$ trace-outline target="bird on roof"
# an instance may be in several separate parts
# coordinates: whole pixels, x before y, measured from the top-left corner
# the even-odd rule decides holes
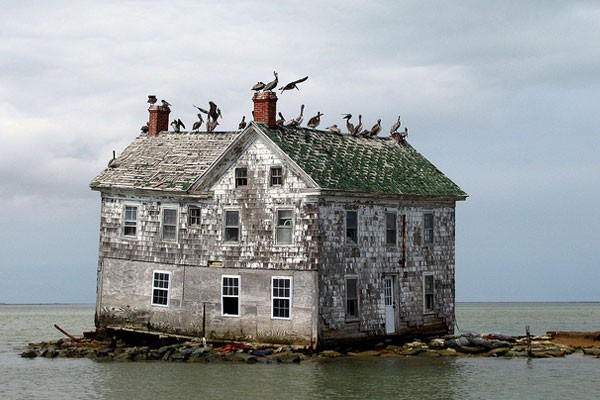
[[[352,118],[352,114],[341,114],[344,115],[343,119],[346,119],[346,127],[348,131],[349,134],[353,134],[355,129],[354,124],[351,123],[350,120]]]
[[[316,116],[311,117],[307,123],[307,126],[314,129],[318,127],[320,123],[320,117],[325,114],[323,114],[319,111],[318,111]]]
[[[278,112],[279,119],[276,120],[276,125],[283,125],[285,122],[286,121],[282,113],[280,112]]]
[[[369,132],[369,135],[372,137],[377,136],[377,135],[381,130],[381,119],[378,119],[377,123],[373,125],[373,126]]]
[[[390,129],[390,134],[392,135],[395,133],[397,133],[397,131],[399,128],[401,124],[401,116],[398,116],[398,118],[396,122],[394,123]]]
[[[205,114],[208,115],[208,111],[200,107],[193,105],[193,107],[197,108],[200,112]]]
[[[271,91],[277,86],[278,82],[278,75],[276,71],[273,71],[275,79],[268,83],[264,85],[263,91]]]
[[[286,126],[295,127],[299,127],[301,124],[303,120],[304,103],[303,105],[302,103],[300,110],[300,115],[295,118],[288,121],[287,120]]]
[[[256,91],[260,91],[265,88],[265,83],[261,82],[263,81],[258,81],[251,89],[251,90]]]
[[[165,100],[161,100],[162,106],[163,107],[167,109],[172,105]]]
[[[197,120],[193,125],[192,130],[196,132],[198,132],[200,128],[204,121],[201,113],[199,113],[197,114],[198,118],[198,122]]]
[[[147,121],[146,124],[141,127],[141,132],[144,133],[148,133],[149,129],[149,124]]]
[[[214,102],[210,101],[209,102],[209,107],[208,116],[214,121],[218,121],[216,120],[220,117],[222,118],[221,110],[220,110]]]
[[[175,133],[176,132],[180,132],[180,129],[183,128],[185,129],[185,125],[183,123],[180,119],[176,119],[171,122],[171,126],[173,127]]]
[[[238,129],[241,130],[245,128],[247,124],[246,123],[245,119],[245,115],[243,115],[241,120],[238,126]]]
[[[148,95],[148,98],[147,103],[151,104],[149,105],[154,105],[157,101],[157,99],[155,95]]]
[[[408,135],[408,129],[406,126],[404,132],[401,132],[400,135],[400,139],[405,140]]]
[[[339,127],[335,124],[325,128],[329,131],[333,133],[340,134],[341,134],[341,131]]]
[[[281,89],[281,93],[282,93],[287,90],[290,90],[295,88],[298,90],[297,84],[306,81],[308,78],[308,76],[306,76],[302,78],[291,82],[279,88],[280,91]]]
[[[219,125],[218,121],[214,120],[214,121],[209,120],[206,122],[206,126],[207,132],[213,132],[215,128]]]
[[[362,120],[362,115],[359,115],[358,119],[359,119],[358,123],[355,128],[353,133],[356,134],[360,134],[363,127]]]

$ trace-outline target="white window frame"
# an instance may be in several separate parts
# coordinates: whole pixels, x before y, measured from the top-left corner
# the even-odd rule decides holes
[[[359,221],[358,210],[345,210],[344,218],[345,234],[345,241],[347,245],[355,246],[358,245],[359,231]],[[348,226],[348,213],[352,213],[356,214],[356,226],[354,227],[355,231],[355,240],[350,238],[349,237],[348,233],[350,228]]]
[[[123,204],[122,225],[122,229],[121,231],[123,236],[127,238],[137,238],[139,230],[139,217],[138,219],[139,213],[139,205],[135,204]],[[135,220],[127,219],[127,208],[131,208],[135,209]],[[136,229],[134,234],[126,234],[126,228],[132,228]]]
[[[154,270],[152,274],[152,282],[151,301],[151,305],[159,307],[169,307],[170,303],[170,296],[172,284],[172,272],[168,271],[158,270]],[[166,292],[166,304],[159,303],[155,302],[155,289],[162,292]],[[166,280],[167,284],[167,288],[155,285],[157,280],[156,277],[157,274],[162,274],[167,276],[169,278]],[[160,281],[164,282],[164,279]]]
[[[173,242],[177,242],[178,236],[179,212],[177,207],[172,207],[166,206],[161,209],[161,239],[164,241]],[[175,221],[172,225],[170,222],[168,225],[165,221],[166,215],[171,212],[175,212]],[[165,237],[165,228],[172,227],[174,228],[174,237]]]
[[[276,245],[289,245],[293,244],[294,220],[294,210],[289,208],[282,208],[280,209],[276,209],[275,214],[275,241]],[[280,212],[290,212],[291,216],[289,220],[283,225],[279,225],[280,218],[279,215]],[[280,241],[280,231],[285,231],[289,231],[289,241]],[[285,225],[288,221],[290,225]]]
[[[223,217],[223,242],[226,244],[230,244],[232,245],[239,244],[241,240],[241,213],[239,209],[225,209]],[[227,212],[236,212],[238,216],[237,233],[237,240],[227,240],[227,229],[233,229],[234,225],[227,225]]]
[[[241,300],[240,302],[241,286],[241,275],[221,275],[221,315],[228,317],[240,317]],[[225,313],[225,298],[237,298],[237,314]],[[225,279],[237,279],[237,285],[229,285],[225,286]],[[237,294],[233,293],[229,290],[225,290],[229,288],[236,289]]]
[[[423,213],[423,244],[426,246],[433,245],[435,240],[434,230],[435,224],[435,216],[433,212],[428,211]],[[427,220],[430,215],[431,221],[431,227],[427,227]]]
[[[345,277],[345,291],[344,295],[345,299],[345,321],[355,321],[359,320],[360,315],[359,308],[359,297],[358,280],[358,276],[354,275],[349,275]],[[355,281],[355,297],[349,297],[349,281]],[[350,301],[354,302],[355,313],[354,315],[349,313],[349,305]]]
[[[273,276],[271,280],[271,318],[273,319],[290,320],[292,317],[292,308],[293,286],[293,280],[291,276]],[[276,296],[275,289],[275,280],[284,280],[289,281],[289,296],[281,296],[278,292]],[[288,304],[286,308],[288,309],[288,316],[275,316],[275,304],[276,300],[287,300]],[[286,290],[285,286],[283,289],[277,289],[280,290]],[[277,308],[283,308],[282,306]]]
[[[398,219],[397,212],[390,211],[386,211],[385,214],[385,242],[386,246],[397,246],[398,242]],[[388,232],[393,231],[388,226],[388,215],[392,215],[394,218],[394,229],[393,227],[394,237],[394,241],[395,242],[391,243],[388,241]]]
[[[435,282],[434,273],[430,272],[423,272],[423,314],[430,314],[434,312],[435,308]],[[427,281],[430,277],[431,281],[431,290],[432,291],[428,292],[427,287]],[[427,308],[427,304],[428,303],[427,299],[429,295],[431,298],[431,307]]]
[[[271,166],[270,169],[269,182],[269,186],[282,186],[283,184],[283,167],[281,166]],[[274,175],[274,170],[279,170],[279,175]],[[274,183],[274,179],[278,179],[280,183]]]

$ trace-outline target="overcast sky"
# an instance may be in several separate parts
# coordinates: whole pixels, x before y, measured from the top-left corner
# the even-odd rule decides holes
[[[196,113],[191,104],[204,105],[213,99],[224,112],[220,130],[235,129],[243,113],[249,118],[252,107],[250,87],[257,81],[270,81],[275,69],[284,83],[308,75],[300,90],[279,95],[278,107],[286,117],[294,117],[303,103],[307,117],[323,111],[322,126],[342,125],[341,113],[361,114],[368,128],[381,117],[385,136],[399,113],[410,132],[407,140],[470,195],[468,200],[457,204],[456,261],[456,296],[458,301],[599,301],[600,181],[600,3],[593,1],[283,1],[49,1],[1,0],[0,25],[0,302],[95,302],[100,194],[89,189],[89,182],[105,167],[115,149],[118,153],[139,134],[139,129],[147,120],[147,94],[154,94],[172,103],[172,116],[191,126]]]

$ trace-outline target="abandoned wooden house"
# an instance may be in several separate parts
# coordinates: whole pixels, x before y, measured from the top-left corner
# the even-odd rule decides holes
[[[101,193],[101,212],[96,319],[97,326],[186,335],[216,339],[324,345],[347,340],[421,334],[441,334],[453,331],[455,306],[455,204],[468,196],[408,143],[397,137],[362,137],[306,128],[291,128],[275,124],[277,95],[269,91],[254,95],[254,120],[243,130],[227,132],[168,132],[169,107],[151,105],[148,132],[141,134],[92,181],[91,188]]]

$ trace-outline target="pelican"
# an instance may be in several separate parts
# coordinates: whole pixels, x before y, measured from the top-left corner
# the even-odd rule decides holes
[[[146,124],[141,127],[141,132],[144,133],[148,133],[149,129],[149,123],[147,122]]]
[[[201,126],[204,121],[201,113],[198,113],[197,115],[199,120],[193,124],[192,130],[198,132]]]
[[[401,118],[399,115],[397,121],[393,124],[390,130],[390,134],[392,135],[395,133],[397,133],[397,131],[399,128],[401,124]]]
[[[168,109],[171,105],[170,103],[169,103],[165,100],[161,100],[162,105],[163,107]]]
[[[214,102],[210,101],[209,100],[209,105],[210,107],[208,113],[209,117],[212,118],[213,121],[216,121],[220,116],[222,119],[221,111]]]
[[[359,115],[358,119],[359,119],[358,123],[355,128],[353,133],[356,134],[360,134],[363,127],[362,120],[362,115]]]
[[[259,81],[250,89],[257,92],[263,89],[264,89],[265,85],[262,81]]]
[[[404,132],[400,133],[400,138],[401,140],[405,140],[408,135],[408,129],[406,126]]]
[[[171,126],[173,127],[175,133],[176,132],[180,132],[180,129],[183,127],[185,130],[185,126],[183,123],[180,119],[176,119],[171,122]]]
[[[340,134],[341,134],[341,132],[340,128],[336,125],[335,124],[331,126],[326,128],[329,131],[333,133]]]
[[[207,132],[213,132],[215,128],[219,125],[218,121],[214,120],[214,121],[209,120],[206,122],[206,126]]]
[[[353,134],[355,129],[354,125],[350,122],[350,120],[352,117],[352,115],[350,114],[344,114],[346,115],[342,118],[347,120],[346,125],[349,134]]]
[[[283,125],[285,122],[286,121],[282,113],[280,112],[278,112],[279,119],[276,120],[276,125]]]
[[[200,112],[205,114],[208,115],[208,111],[200,107],[193,105],[193,107],[197,108]]]
[[[320,117],[325,114],[323,114],[319,111],[318,111],[316,116],[310,118],[307,124],[307,126],[314,129],[318,127],[320,123]]]
[[[247,124],[246,124],[245,120],[245,116],[246,115],[242,116],[242,120],[240,122],[238,126],[238,129],[241,130],[245,128]]]
[[[377,136],[377,135],[381,130],[381,119],[378,119],[377,123],[371,128],[370,133],[369,131],[371,137]]]
[[[275,79],[264,86],[263,91],[270,91],[276,87],[278,83],[278,75],[276,71],[273,71]]]
[[[284,86],[280,87],[279,90],[281,90],[281,94],[282,93],[287,90],[290,90],[295,88],[298,90],[297,84],[306,81],[308,78],[308,76],[305,76],[305,77],[289,83]]]
[[[148,95],[148,98],[147,103],[151,104],[149,105],[154,105],[157,101],[157,99],[155,95]]]
[[[288,121],[286,124],[286,126],[295,127],[299,127],[301,124],[303,120],[304,103],[303,105],[302,103],[300,110],[300,115],[297,117],[293,119]]]

